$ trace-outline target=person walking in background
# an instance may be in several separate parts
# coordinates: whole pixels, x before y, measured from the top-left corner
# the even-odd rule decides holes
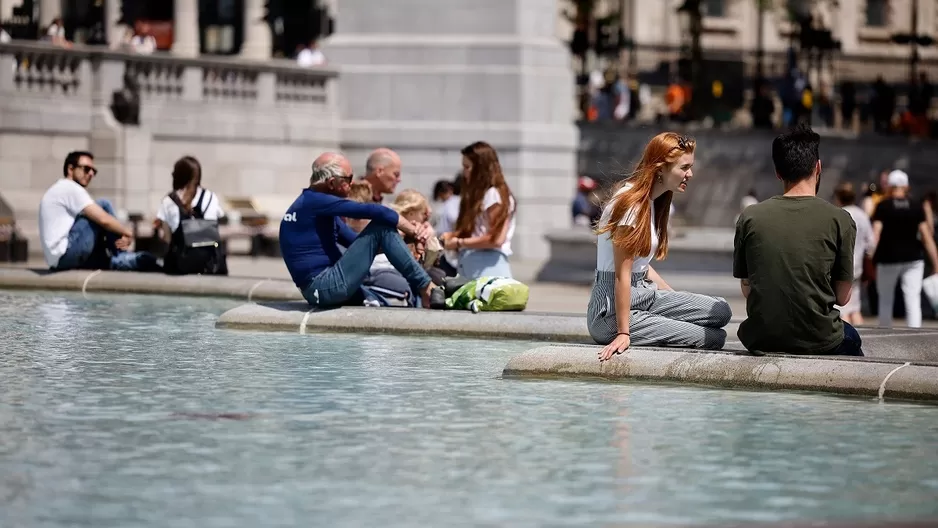
[[[618,189],[604,208],[596,230],[598,236],[596,273],[587,310],[587,326],[593,341],[605,347],[598,353],[601,362],[634,346],[679,346],[709,349],[722,349],[726,339],[725,327],[731,319],[731,309],[724,299],[673,290],[651,266],[651,259],[664,260],[668,251],[669,220],[673,193],[685,193],[691,179],[696,144],[693,139],[671,132],[656,135],[646,146],[641,159],[632,174],[620,183]]]
[[[750,112],[752,117],[754,127],[762,129],[774,129],[773,116],[775,112],[775,105],[773,100],[770,85],[762,78],[758,84],[758,88],[751,104]]]
[[[862,202],[862,208],[869,217],[872,217],[879,203],[888,196],[888,180],[889,170],[880,171],[878,183],[870,184],[869,189]]]
[[[454,230],[442,235],[445,250],[458,251],[458,275],[468,280],[483,277],[512,277],[509,259],[512,254],[511,243],[515,229],[516,202],[507,184],[495,149],[487,143],[479,141],[461,149],[464,182],[461,197],[459,213]]]
[[[854,276],[851,290],[850,301],[844,306],[838,308],[844,321],[855,326],[864,324],[861,310],[862,298],[860,285],[866,259],[871,257],[874,243],[873,230],[870,219],[862,209],[856,205],[856,194],[853,184],[845,182],[837,186],[834,193],[834,201],[836,205],[844,209],[852,218],[856,227],[856,238],[853,255]]]
[[[878,301],[878,323],[880,327],[891,328],[896,284],[900,280],[904,301],[907,327],[920,328],[922,323],[921,295],[925,269],[924,255],[930,259],[933,270],[938,268],[938,253],[932,233],[932,227],[928,225],[922,201],[909,196],[909,176],[901,170],[894,170],[888,174],[887,182],[890,189],[890,195],[878,205],[872,219],[875,243],[874,259],[876,266]]]
[[[819,152],[820,136],[804,123],[791,132],[776,137],[772,145],[772,156],[777,178],[784,184],[784,193],[747,208],[738,219],[735,233],[733,275],[740,280],[741,291],[746,299],[747,319],[740,324],[738,337],[748,351],[798,354],[863,356],[861,339],[855,328],[843,320],[834,305],[846,305],[850,302],[854,276],[853,253],[857,230],[849,213],[817,197],[822,168]]]
[[[841,83],[840,94],[841,101],[840,106],[842,129],[849,130],[854,130],[854,117],[857,107],[857,90],[854,82],[848,80]]]
[[[596,193],[598,187],[595,180],[587,176],[581,176],[577,182],[577,193],[574,198],[572,206],[573,221],[575,225],[592,226],[598,221],[602,211]]]

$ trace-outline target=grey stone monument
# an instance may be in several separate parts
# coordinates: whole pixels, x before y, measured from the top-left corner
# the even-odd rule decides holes
[[[342,146],[358,172],[364,170],[364,159],[372,148],[387,147],[397,150],[403,159],[403,181],[399,189],[415,188],[427,194],[438,179],[453,179],[461,163],[459,149],[479,139],[491,143],[497,150],[507,178],[518,202],[517,228],[513,242],[515,258],[544,259],[549,251],[543,235],[552,229],[571,225],[570,205],[574,192],[578,133],[574,123],[574,79],[567,48],[555,35],[557,0],[337,0],[337,32],[322,45],[330,64],[340,68],[339,89]]]

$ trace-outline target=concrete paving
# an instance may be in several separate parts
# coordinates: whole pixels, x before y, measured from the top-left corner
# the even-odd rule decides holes
[[[938,363],[842,358],[783,356],[759,357],[730,353],[709,353],[670,349],[636,349],[602,363],[597,360],[594,347],[568,345],[539,347],[512,358],[504,368],[503,375],[507,377],[554,378],[597,378],[613,380],[645,380],[696,384],[731,388],[817,391],[879,398],[927,400],[938,401]]]

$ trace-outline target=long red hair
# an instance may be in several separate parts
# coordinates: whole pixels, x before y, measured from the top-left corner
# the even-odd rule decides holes
[[[657,260],[665,258],[668,251],[668,226],[673,193],[669,191],[663,193],[652,202],[650,199],[653,187],[659,173],[675,162],[685,153],[693,153],[697,144],[694,139],[672,132],[666,132],[657,135],[647,144],[640,160],[632,173],[625,178],[616,188],[609,202],[613,205],[608,222],[596,229],[597,234],[609,233],[614,246],[624,249],[629,256],[638,257],[648,255],[651,250],[651,217],[654,213],[659,244],[655,256]],[[633,226],[619,224],[634,207],[635,213],[635,221]],[[621,189],[627,185],[631,187],[619,193]]]
[[[467,146],[461,150],[461,154],[469,160],[472,166],[469,176],[462,183],[460,207],[455,230],[457,238],[466,238],[472,236],[478,218],[485,213],[482,209],[484,195],[489,188],[494,187],[500,195],[502,205],[488,227],[489,233],[495,234],[500,232],[513,213],[511,206],[512,194],[505,180],[496,151],[492,146],[487,143],[479,141]]]

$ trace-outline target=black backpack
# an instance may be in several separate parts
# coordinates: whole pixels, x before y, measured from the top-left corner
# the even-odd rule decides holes
[[[205,220],[202,207],[202,201],[208,193],[205,189],[189,214],[174,191],[168,195],[180,210],[180,224],[172,234],[169,249],[164,261],[164,269],[171,274],[204,274],[227,275],[226,256],[221,242],[217,220]],[[206,208],[212,202],[210,198]]]

